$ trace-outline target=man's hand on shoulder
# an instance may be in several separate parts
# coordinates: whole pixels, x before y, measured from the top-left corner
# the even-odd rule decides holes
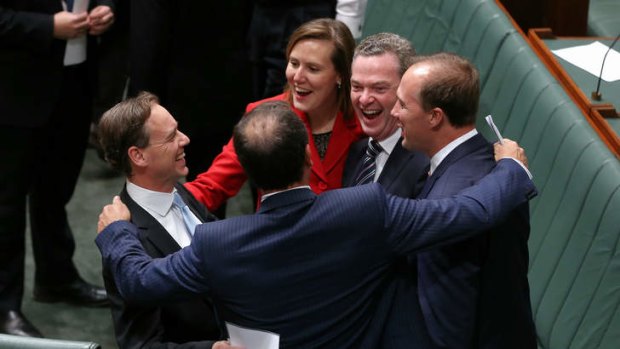
[[[130,213],[126,205],[121,201],[119,196],[115,196],[112,203],[104,207],[99,217],[97,232],[99,233],[105,229],[108,225],[116,221],[122,220],[129,221],[130,217]]]
[[[511,158],[516,160],[522,163],[525,168],[528,168],[528,161],[524,149],[520,147],[518,143],[509,139],[505,138],[503,140],[503,144],[497,143],[494,144],[495,158],[496,161],[506,158]]]

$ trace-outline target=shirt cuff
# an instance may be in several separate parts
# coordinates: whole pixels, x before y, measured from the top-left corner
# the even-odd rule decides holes
[[[511,159],[518,163],[525,171],[527,174],[530,180],[534,179],[533,178],[533,176],[526,166],[519,160],[515,158],[511,157],[506,157],[506,159]]]

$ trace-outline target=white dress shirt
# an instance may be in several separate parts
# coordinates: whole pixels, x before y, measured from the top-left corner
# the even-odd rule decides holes
[[[356,40],[361,38],[366,8],[367,6],[367,0],[338,0],[336,6],[336,19],[341,21],[347,25]]]
[[[475,128],[470,131],[454,140],[447,145],[430,158],[430,164],[429,177],[446,157],[457,147],[478,134],[478,132]],[[515,158],[510,158],[518,163],[526,172],[529,178],[532,179],[533,177],[529,170],[525,167],[523,163]]]
[[[378,142],[381,147],[382,147],[382,151],[376,156],[375,161],[376,172],[374,177],[373,182],[376,182],[383,170],[390,156],[401,136],[402,131],[399,127],[392,135],[383,140]],[[373,139],[369,138],[369,142]]]
[[[143,188],[126,180],[126,188],[129,195],[136,203],[144,209],[160,223],[168,233],[179,245],[182,248],[190,245],[192,233],[188,232],[184,222],[181,210],[173,205],[173,197],[176,189],[169,193],[153,191]]]

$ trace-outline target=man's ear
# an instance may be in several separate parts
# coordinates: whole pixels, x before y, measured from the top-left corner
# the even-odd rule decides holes
[[[148,163],[148,159],[146,158],[144,153],[142,149],[135,146],[132,146],[127,150],[129,159],[135,166],[140,167],[145,167]]]
[[[435,128],[439,126],[443,123],[445,118],[445,114],[441,108],[436,107],[431,109],[429,119],[428,118],[429,123],[432,128]]]

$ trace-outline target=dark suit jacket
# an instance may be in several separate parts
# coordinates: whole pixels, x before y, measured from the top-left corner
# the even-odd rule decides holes
[[[63,68],[63,62],[66,40],[53,39],[53,15],[63,10],[60,0],[0,0],[0,76],[2,80],[0,84],[0,125],[7,125],[23,127],[36,127],[44,125],[50,117],[54,106],[59,97]],[[96,55],[93,37],[89,37],[87,62],[92,62]],[[91,0],[91,8],[97,5],[108,5],[114,10],[114,2],[110,0]],[[95,70],[91,63],[91,83],[94,84]]]
[[[95,239],[107,269],[124,271],[114,275],[122,295],[128,299],[149,302],[170,297],[183,297],[192,292],[211,294],[222,312],[223,319],[241,326],[271,331],[280,334],[281,348],[377,348],[378,330],[372,327],[378,295],[391,282],[388,270],[398,256],[472,236],[474,229],[487,229],[517,205],[527,201],[536,190],[522,169],[513,160],[502,160],[490,176],[456,198],[437,201],[414,201],[387,195],[379,184],[374,184],[326,192],[318,196],[307,189],[286,191],[266,199],[257,214],[239,217],[198,226],[192,244],[174,255],[154,260],[144,253],[136,237],[137,230],[132,224],[122,221],[112,223]]]
[[[251,10],[251,0],[206,1],[202,0],[130,0],[130,43],[129,47],[130,69],[129,94],[134,95],[143,89],[159,96],[162,105],[175,117],[184,133],[193,141],[186,151],[186,159],[192,165],[188,179],[193,179],[194,175],[205,171],[230,137],[233,127],[243,113],[245,105],[250,101],[250,75],[246,47],[246,36]]]
[[[535,331],[532,318],[527,277],[528,263],[529,212],[527,202],[517,208],[501,225],[486,233],[461,242],[417,255],[417,264],[419,296],[426,324],[435,345],[441,348],[472,348],[519,349],[536,348]],[[476,183],[494,168],[495,164],[492,146],[480,135],[476,135],[452,151],[441,163],[429,178],[419,197],[433,199],[449,197]]]
[[[410,348],[411,343],[416,343],[416,349],[422,349],[430,347],[430,339],[422,317],[418,301],[417,287],[410,276],[404,257],[400,262],[396,263],[392,271],[395,279],[390,288],[386,288],[379,304],[378,312],[387,312],[387,318],[376,317],[374,321],[384,322],[385,330],[382,337],[381,346],[385,348]],[[425,154],[415,151],[410,153],[401,146],[402,137],[396,144],[377,180],[385,189],[390,194],[405,198],[416,198],[425,183],[430,159]],[[343,174],[343,187],[353,186],[356,179],[361,169],[369,138],[365,138],[351,145]]]
[[[416,151],[410,152],[403,148],[401,143],[402,137],[396,144],[385,165],[377,181],[383,186],[388,193],[405,198],[415,198],[421,190],[424,184],[429,163],[429,159],[425,154]],[[368,142],[368,138],[364,138],[351,145],[344,169],[342,181],[342,187],[348,187],[353,186],[355,179],[360,171],[365,154]]]
[[[121,349],[128,348],[206,348],[210,349],[216,339],[223,339],[221,328],[212,303],[205,297],[193,297],[184,301],[174,302],[164,302],[151,306],[142,306],[127,302],[120,296],[111,273],[109,269],[105,268],[103,272],[105,285],[111,305],[117,343]],[[122,201],[127,205],[131,213],[131,220],[138,228],[138,239],[148,255],[154,258],[160,258],[180,250],[180,246],[176,242],[154,218],[134,201],[130,197],[124,188],[121,194]],[[196,216],[203,222],[214,221],[215,217],[196,201],[182,185],[178,184],[176,187],[182,197]]]

